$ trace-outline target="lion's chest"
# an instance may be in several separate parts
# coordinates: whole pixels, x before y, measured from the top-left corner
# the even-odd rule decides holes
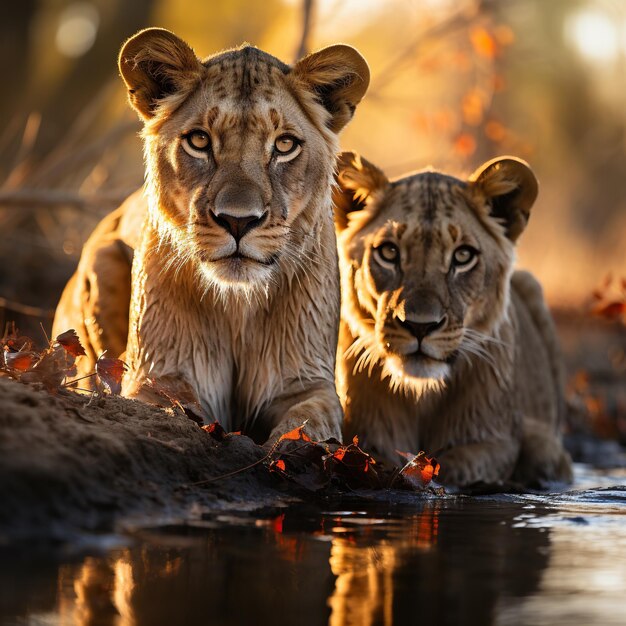
[[[145,315],[139,330],[143,357],[142,369],[150,371],[150,376],[169,375],[182,377],[192,386],[209,420],[217,420],[228,430],[240,429],[262,415],[264,410],[280,392],[284,381],[297,376],[297,363],[290,361],[287,355],[294,353],[294,346],[290,344],[290,334],[282,331],[272,320],[272,315],[264,312],[246,313],[224,310],[221,306],[208,302],[200,305],[178,299],[173,301],[161,300],[154,316]]]

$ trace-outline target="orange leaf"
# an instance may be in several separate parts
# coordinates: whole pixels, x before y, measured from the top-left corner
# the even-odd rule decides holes
[[[461,156],[470,156],[475,152],[476,148],[476,142],[473,136],[468,133],[460,133],[457,137],[454,143],[454,151]]]
[[[489,32],[484,27],[474,27],[470,33],[470,40],[474,49],[477,54],[486,58],[491,59],[495,57],[498,51],[498,44]]]
[[[107,389],[114,395],[119,395],[121,392],[121,385],[123,376],[128,366],[122,360],[113,358],[106,358],[103,353],[96,362],[95,369],[98,376]]]
[[[86,353],[80,342],[78,335],[74,329],[70,329],[56,337],[56,342],[63,346],[68,353],[75,357],[86,355]]]
[[[408,478],[411,482],[417,478],[423,487],[429,484],[439,473],[440,466],[436,459],[427,456],[422,450],[408,463],[404,467],[400,473],[404,476]]]
[[[202,429],[207,432],[210,436],[218,441],[222,441],[226,436],[225,430],[218,421],[213,422],[213,423],[203,426],[202,425]]]
[[[333,453],[332,457],[336,460],[338,461],[342,461],[345,455],[346,449],[345,447],[341,447]]]
[[[285,462],[281,459],[277,460],[272,460],[269,465],[268,468],[270,472],[284,473],[286,470],[286,466]]]
[[[279,439],[279,441],[290,440],[300,440],[308,442],[312,441],[310,437],[304,432],[304,424],[288,432],[283,434]]]
[[[353,438],[353,444],[354,446],[358,446],[359,440],[357,435],[356,434]]]
[[[506,135],[506,129],[501,123],[494,120],[491,120],[485,124],[485,134],[492,142],[499,143],[503,141]]]
[[[470,90],[463,96],[461,104],[463,118],[466,123],[471,126],[477,126],[483,121],[484,107],[484,94],[482,90],[478,88],[475,88]]]

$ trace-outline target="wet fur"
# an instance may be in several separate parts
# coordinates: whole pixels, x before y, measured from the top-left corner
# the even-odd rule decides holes
[[[128,88],[130,103],[144,121],[146,184],[126,205],[104,220],[87,243],[77,272],[68,285],[57,310],[54,329],[76,327],[90,354],[81,366],[87,371],[104,348],[116,356],[124,347],[129,369],[122,386],[126,396],[157,400],[146,384],[147,379],[180,380],[192,386],[209,420],[218,419],[227,430],[243,429],[262,441],[305,422],[311,435],[321,439],[340,435],[342,413],[333,382],[339,312],[339,289],[335,238],[331,207],[331,189],[338,131],[348,122],[367,87],[369,73],[366,63],[354,49],[339,44],[308,56],[292,67],[249,45],[199,61],[186,43],[163,29],[147,29],[129,40],[120,53],[120,71]],[[268,215],[262,225],[245,235],[238,243],[208,215],[220,193],[227,193],[243,206],[251,196],[261,201]],[[294,133],[304,140],[302,153],[290,163],[276,163],[272,158],[273,139],[283,133]],[[184,134],[197,127],[210,134],[212,145],[205,158],[192,157],[183,147]],[[123,224],[132,214],[135,227],[124,239]],[[123,287],[116,292],[106,278],[113,272]],[[245,258],[228,259],[235,249]]]
[[[335,199],[342,286],[342,314],[337,375],[338,388],[345,412],[344,437],[358,434],[364,444],[388,462],[397,463],[402,459],[397,453],[424,450],[440,459],[442,482],[455,485],[516,479],[530,484],[541,480],[571,480],[570,461],[559,440],[563,412],[563,386],[560,357],[553,324],[537,282],[527,273],[513,271],[515,242],[527,222],[536,193],[536,183],[527,165],[516,159],[493,160],[465,181],[429,170],[391,182],[375,166],[353,153],[341,154]],[[435,309],[446,321],[443,328],[426,337],[421,345],[431,359],[411,356],[417,341],[399,322],[412,316],[421,319]],[[386,239],[397,243],[402,253],[399,269],[391,271],[377,263],[373,249]],[[467,243],[481,251],[473,269],[460,273],[450,269],[454,248]]]

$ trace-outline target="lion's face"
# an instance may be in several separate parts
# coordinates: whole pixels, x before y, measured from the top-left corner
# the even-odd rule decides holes
[[[338,179],[340,189],[336,195],[342,279],[342,315],[356,339],[353,350],[362,354],[361,365],[379,362],[395,386],[421,388],[425,384],[438,385],[447,377],[456,359],[463,355],[481,353],[485,342],[496,341],[494,334],[506,311],[510,276],[514,260],[514,242],[524,227],[537,190],[536,181],[527,166],[518,160],[504,159],[487,164],[466,182],[439,173],[425,172],[390,182],[373,166],[350,152],[341,155]]]
[[[315,236],[321,220],[328,215],[337,133],[349,119],[367,87],[367,65],[356,51],[346,46],[334,46],[307,57],[291,68],[267,54],[249,46],[223,53],[200,62],[185,44],[166,31],[151,29],[132,38],[121,51],[120,66],[131,91],[131,102],[144,118],[149,193],[153,195],[165,234],[176,241],[176,249],[185,251],[175,262],[191,261],[208,283],[221,288],[270,286],[276,274],[303,262],[307,245]],[[137,92],[145,83],[159,95],[137,100]],[[155,41],[163,48],[156,54]]]

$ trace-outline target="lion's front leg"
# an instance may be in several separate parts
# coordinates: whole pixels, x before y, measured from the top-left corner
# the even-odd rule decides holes
[[[332,437],[340,440],[343,415],[340,403],[333,383],[324,381],[312,384],[303,390],[296,389],[282,394],[273,401],[267,412],[270,423],[271,430],[268,443],[276,441],[281,435],[290,431],[306,422],[305,431],[314,441],[323,441]]]
[[[519,443],[514,440],[492,440],[456,446],[437,456],[441,466],[439,480],[442,484],[462,487],[478,482],[495,483],[507,480],[511,477],[519,451]]]

